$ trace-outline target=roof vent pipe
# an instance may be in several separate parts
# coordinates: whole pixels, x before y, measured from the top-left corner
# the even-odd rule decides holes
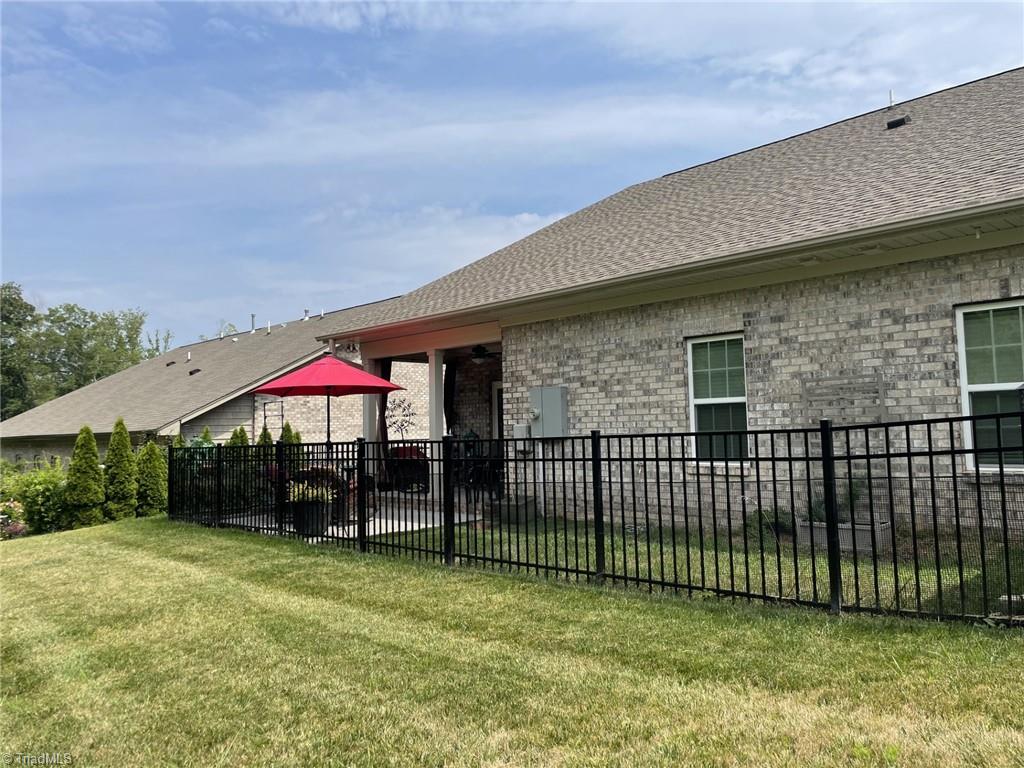
[[[266,335],[270,335],[271,333],[271,323],[272,322],[268,321],[267,326]]]
[[[255,333],[256,327],[256,315],[255,313],[251,313],[251,328],[250,333]]]
[[[187,354],[186,358],[186,362],[190,362],[191,360],[191,351],[188,351]]]
[[[320,314],[320,318],[321,320],[324,319],[324,310],[322,307]]]
[[[304,310],[304,314],[303,321],[308,321],[309,319],[309,310],[310,309],[306,308]]]

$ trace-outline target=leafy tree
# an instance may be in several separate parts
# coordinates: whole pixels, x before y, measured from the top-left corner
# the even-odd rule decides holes
[[[95,436],[89,426],[83,426],[77,437],[70,464],[64,493],[66,518],[60,528],[79,528],[93,525],[103,522],[104,515],[103,508],[105,500],[103,478]]]
[[[5,419],[136,364],[169,348],[171,336],[168,331],[156,331],[148,336],[148,344],[142,340],[146,313],[137,309],[118,311],[95,312],[74,304],[63,304],[41,311],[24,299],[22,286],[12,282],[4,282],[0,299],[0,353],[3,359],[0,382],[4,394],[0,417]]]
[[[148,359],[165,353],[170,351],[173,338],[173,333],[169,330],[163,330],[157,329],[152,332],[147,332],[146,337],[146,345],[143,351],[143,356]]]
[[[62,395],[138,363],[146,357],[141,336],[146,317],[145,313],[139,310],[112,311],[97,313],[74,304],[62,304],[49,309],[42,317],[39,325],[33,333],[33,349],[41,368],[49,374],[54,396]]]
[[[132,448],[129,433],[122,418],[118,418],[113,429],[105,458],[105,471],[104,475],[106,500],[105,513],[107,519],[117,520],[136,515],[138,481],[136,461]]]
[[[274,441],[269,430],[265,424],[264,425],[257,441],[257,445],[264,446],[270,446],[274,445]]]
[[[38,316],[36,308],[23,298],[21,285],[11,282],[4,282],[0,291],[0,356],[3,362],[0,372],[0,390],[4,394],[0,406],[0,418],[6,419],[31,408],[36,404],[38,381],[35,361],[32,356],[30,335]]]
[[[138,459],[138,473],[137,516],[142,517],[166,513],[167,508],[167,466],[163,452],[153,441],[148,441],[139,452]]]

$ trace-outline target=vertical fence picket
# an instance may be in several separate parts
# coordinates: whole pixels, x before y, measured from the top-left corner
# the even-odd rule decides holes
[[[827,552],[830,592],[830,611],[838,615],[842,608],[842,579],[836,491],[835,464],[833,448],[831,420],[823,419],[820,423],[821,455],[823,482],[824,487],[823,492],[826,511]]]
[[[599,430],[592,430],[591,435],[591,487],[593,491],[593,505],[595,553],[594,580],[599,583],[604,580],[605,572],[605,541],[603,499],[601,434]]]

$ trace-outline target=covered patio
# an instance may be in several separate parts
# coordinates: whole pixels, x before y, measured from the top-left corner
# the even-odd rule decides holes
[[[390,365],[396,362],[415,363],[427,365],[428,393],[427,423],[429,440],[438,440],[446,434],[471,437],[500,439],[504,437],[502,355],[501,332],[497,323],[484,323],[432,332],[416,333],[384,339],[359,339],[363,370],[386,379],[390,376]],[[363,435],[369,443],[396,436],[386,434],[387,423],[384,411],[387,397],[366,394],[363,398]],[[332,350],[340,340],[330,339]]]

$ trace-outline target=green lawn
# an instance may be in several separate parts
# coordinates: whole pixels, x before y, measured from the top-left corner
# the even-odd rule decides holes
[[[634,531],[617,524],[607,530],[605,549],[608,580],[660,591],[663,584],[680,584],[705,589],[766,595],[773,598],[829,604],[828,556],[822,544],[812,550],[805,538],[795,546],[793,536],[784,533],[777,540],[772,532],[738,524],[729,529],[682,530],[682,525]],[[1024,594],[1024,538],[1016,530],[1009,547],[1010,590],[1006,578],[1007,551],[997,530],[986,531],[986,568],[982,571],[978,528],[964,529],[960,553],[950,531],[937,542],[929,530],[917,531],[916,568],[909,528],[900,527],[896,535],[896,551],[880,547],[876,564],[872,558],[869,540],[861,540],[861,553],[842,552],[843,605],[891,612],[900,611],[937,615],[944,614],[994,617],[1004,615],[1007,605],[998,599],[1005,594]],[[528,563],[552,569],[592,570],[596,561],[595,535],[591,524],[553,517],[520,524],[482,522],[456,527],[455,554],[494,567],[485,558],[511,563]],[[444,548],[440,527],[371,536],[371,544],[439,551]],[[1024,605],[1014,604],[1015,618],[1024,612]],[[531,571],[530,566],[518,565],[519,570]]]
[[[236,765],[321,759],[340,765],[514,766],[527,765],[1024,765],[1024,635],[1021,631],[859,616],[835,618],[814,610],[644,596],[638,592],[570,586],[315,547],[258,535],[206,529],[151,518],[0,544],[3,591],[1,748],[8,753],[69,752],[77,764]]]

